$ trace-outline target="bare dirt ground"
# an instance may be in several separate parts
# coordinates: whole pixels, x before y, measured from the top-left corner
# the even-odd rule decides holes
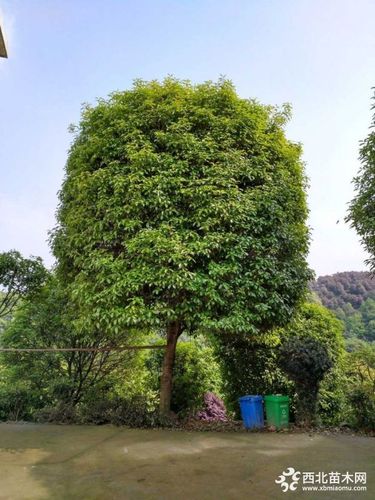
[[[133,430],[108,426],[67,426],[24,424],[0,424],[0,500],[49,499],[89,500],[126,499],[216,500],[267,499],[360,499],[375,498],[375,440],[369,437],[342,435],[271,433],[210,433],[162,430]],[[367,472],[367,492],[303,492],[300,484],[296,491],[284,493],[274,481],[288,466],[300,471],[327,472]]]

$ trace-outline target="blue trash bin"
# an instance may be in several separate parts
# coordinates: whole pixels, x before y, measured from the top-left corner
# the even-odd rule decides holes
[[[240,398],[239,399],[240,406],[242,419],[244,424],[245,428],[249,429],[260,428],[264,426],[263,401],[263,397],[259,395],[247,395]]]

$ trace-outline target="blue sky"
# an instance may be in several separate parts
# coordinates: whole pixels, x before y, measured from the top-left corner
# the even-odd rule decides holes
[[[53,227],[57,198],[70,141],[67,125],[78,121],[82,103],[106,96],[110,91],[128,88],[134,78],[160,79],[169,74],[199,82],[225,75],[234,82],[241,97],[254,97],[266,104],[292,103],[293,118],[287,129],[290,138],[303,144],[307,173],[310,179],[309,199],[312,239],[309,263],[318,275],[349,270],[363,270],[366,256],[360,246],[357,235],[343,221],[353,191],[351,180],[359,168],[358,143],[367,135],[371,117],[371,87],[375,86],[375,2],[371,0],[215,0],[100,0],[0,0],[0,14],[8,42],[9,60],[0,59],[0,251],[16,248],[26,255],[41,255],[49,266],[53,261],[46,242],[48,229]]]

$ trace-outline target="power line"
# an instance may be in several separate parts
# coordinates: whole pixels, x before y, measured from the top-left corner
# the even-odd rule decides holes
[[[0,352],[108,352],[115,351],[119,352],[129,350],[154,349],[164,349],[168,346],[164,345],[144,345],[140,346],[131,346],[113,347],[91,348],[0,348]]]

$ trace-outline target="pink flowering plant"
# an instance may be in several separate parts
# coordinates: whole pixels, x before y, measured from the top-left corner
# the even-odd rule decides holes
[[[196,417],[200,420],[208,422],[218,421],[221,422],[227,422],[228,420],[227,413],[224,402],[218,396],[211,392],[206,392],[204,395],[204,408],[197,413]]]

